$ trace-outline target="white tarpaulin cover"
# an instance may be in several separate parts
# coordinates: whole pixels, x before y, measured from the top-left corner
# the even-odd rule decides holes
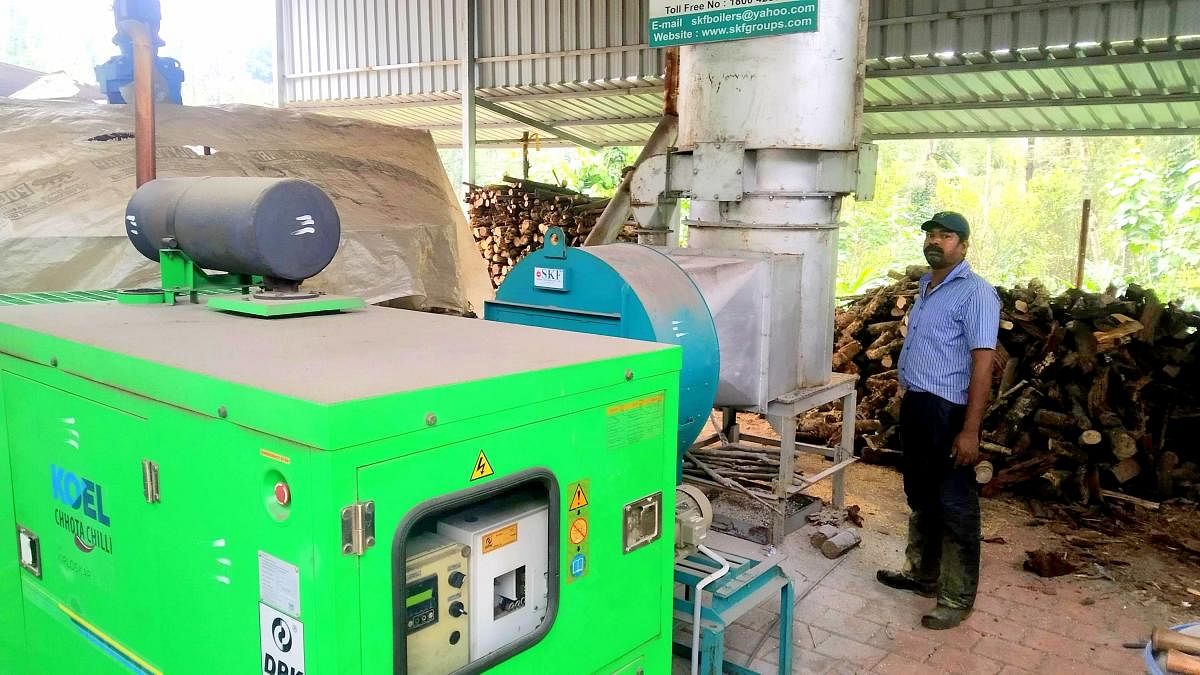
[[[333,263],[304,287],[412,308],[478,309],[492,290],[455,195],[428,133],[360,121],[251,106],[199,107],[159,105],[156,112],[158,176],[258,176],[303,178],[321,187],[333,198],[342,222],[342,244]],[[127,137],[110,140],[88,140],[133,131],[132,107],[61,101],[28,101],[0,98],[0,293],[156,286],[158,268],[136,251],[125,235],[123,220],[126,204],[134,189],[134,141]]]

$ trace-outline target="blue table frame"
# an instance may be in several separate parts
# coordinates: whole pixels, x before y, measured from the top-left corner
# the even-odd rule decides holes
[[[708,596],[708,604],[702,604],[699,672],[703,675],[763,675],[756,671],[728,662],[724,656],[724,632],[726,627],[754,608],[777,595],[779,603],[779,636],[778,675],[790,675],[792,658],[792,628],[794,589],[792,581],[780,566],[787,556],[777,556],[761,561],[722,551],[714,550],[730,564],[730,571],[704,588],[704,594]],[[700,552],[676,563],[674,575],[675,583],[683,585],[684,596],[674,599],[674,616],[677,622],[686,623],[687,643],[675,642],[676,653],[691,654],[690,641],[694,608],[693,601],[705,599],[696,597],[695,586],[704,578],[720,569],[719,565]]]

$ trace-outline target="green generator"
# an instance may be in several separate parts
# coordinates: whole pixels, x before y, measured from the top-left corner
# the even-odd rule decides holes
[[[312,269],[288,266],[287,237],[270,239],[276,220],[293,233],[336,226],[336,216],[303,205],[303,193],[251,200],[237,261],[226,246],[198,246],[186,218],[193,185],[158,185],[171,207],[160,217],[131,201],[128,219],[135,243],[147,231],[161,246],[164,287],[120,294],[84,293],[0,296],[0,374],[0,524],[12,534],[0,538],[0,633],[0,674],[115,673],[247,674],[668,673],[671,655],[679,353],[676,347],[400,310],[361,308],[298,288]],[[245,200],[220,185],[210,200]],[[204,269],[236,270],[236,275],[210,276]],[[157,232],[154,218],[176,219]]]

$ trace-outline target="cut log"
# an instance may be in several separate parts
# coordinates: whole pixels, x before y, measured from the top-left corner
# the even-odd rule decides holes
[[[1034,412],[1034,419],[1035,423],[1041,426],[1063,429],[1074,426],[1075,422],[1074,418],[1068,414],[1046,409],[1040,409]]]
[[[1100,331],[1095,331],[1093,334],[1101,351],[1106,351],[1113,348],[1116,342],[1122,338],[1138,333],[1145,327],[1139,322],[1119,314],[1115,314],[1114,317],[1122,317],[1126,320],[1116,327],[1108,330]]]
[[[1118,483],[1123,484],[1136,477],[1141,473],[1141,466],[1133,457],[1123,460],[1112,467],[1111,472]]]
[[[866,331],[868,335],[875,336],[894,330],[898,332],[900,325],[900,321],[884,321],[870,324],[866,326]]]
[[[1054,456],[1036,456],[1027,460],[1013,464],[996,473],[991,481],[981,489],[984,496],[991,496],[997,494],[1007,487],[1028,481],[1046,472],[1054,463]]]
[[[840,557],[861,543],[861,537],[852,529],[847,528],[840,531],[836,534],[826,540],[819,546],[822,553],[826,558],[833,559]]]
[[[1156,477],[1159,494],[1164,498],[1169,498],[1173,495],[1174,489],[1174,472],[1179,463],[1179,456],[1174,452],[1170,451],[1166,451],[1159,456],[1158,463],[1156,470]]]
[[[1121,429],[1114,429],[1106,433],[1112,450],[1112,454],[1119,460],[1125,460],[1130,458],[1137,454],[1137,444],[1134,438],[1127,432]]]
[[[868,359],[875,361],[879,361],[885,356],[897,351],[903,346],[903,338],[895,338],[890,342],[871,349],[867,349],[865,353]]]
[[[1163,310],[1163,306],[1152,292],[1148,292],[1145,301],[1144,307],[1139,321],[1143,326],[1137,337],[1142,342],[1153,345],[1155,341],[1156,333],[1156,329]]]
[[[861,342],[853,341],[848,343],[836,351],[833,358],[833,367],[836,371],[842,368],[847,364],[850,363],[855,356],[863,350]]]
[[[979,446],[980,450],[986,453],[1008,457],[1012,456],[1014,454],[1012,449],[998,444],[986,441],[981,441]]]

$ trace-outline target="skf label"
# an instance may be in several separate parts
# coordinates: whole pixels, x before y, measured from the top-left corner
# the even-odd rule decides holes
[[[303,675],[304,667],[303,623],[296,620],[260,602],[261,663],[263,675]]]
[[[534,267],[534,287],[539,288],[558,290],[565,290],[565,285],[564,281],[565,273],[564,269],[558,268],[552,268]]]

